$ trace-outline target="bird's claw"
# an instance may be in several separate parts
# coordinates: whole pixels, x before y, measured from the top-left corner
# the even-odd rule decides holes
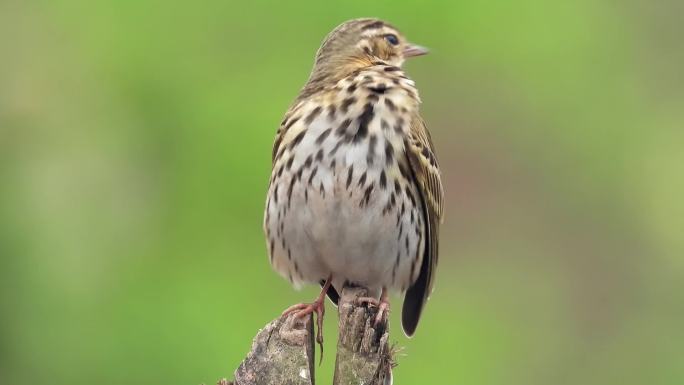
[[[386,321],[388,316],[390,307],[388,302],[385,297],[379,300],[373,297],[359,297],[356,303],[361,305],[365,304],[369,307],[376,307],[377,311],[376,315],[374,319],[373,326],[376,327],[380,324]]]
[[[292,314],[297,318],[303,318],[314,313],[316,314],[316,318],[318,330],[317,329],[316,341],[319,345],[321,349],[321,361],[322,363],[323,349],[323,320],[325,312],[324,300],[319,299],[311,303],[300,303],[291,306],[284,311],[281,316],[286,317]]]

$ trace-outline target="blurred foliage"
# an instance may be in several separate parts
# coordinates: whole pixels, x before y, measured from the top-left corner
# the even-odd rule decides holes
[[[261,227],[272,140],[283,113],[308,76],[314,53],[325,34],[340,22],[354,17],[377,16],[396,24],[413,41],[431,47],[432,54],[406,64],[422,93],[423,113],[435,139],[447,190],[447,209],[436,289],[415,338],[408,340],[399,332],[399,298],[394,297],[393,336],[404,349],[395,373],[397,384],[681,384],[684,379],[684,177],[684,56],[681,1],[617,1],[415,2],[383,1],[314,2],[7,0],[0,3],[0,384],[46,381],[57,384],[199,384],[230,375],[248,349],[255,331],[291,303],[312,299],[317,288],[296,292],[269,268]],[[336,318],[329,307],[326,332],[327,352],[334,351]],[[328,383],[334,360],[330,352],[318,372],[319,382]]]

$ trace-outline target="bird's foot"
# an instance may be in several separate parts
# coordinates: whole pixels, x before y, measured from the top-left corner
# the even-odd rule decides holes
[[[377,307],[377,312],[374,321],[373,326],[376,327],[381,323],[386,322],[390,310],[390,306],[386,289],[383,289],[381,296],[379,300],[373,297],[359,297],[357,300],[357,304],[366,304],[370,307]]]
[[[321,349],[321,355],[320,362],[322,362],[323,354],[323,322],[325,311],[324,303],[326,294],[331,285],[332,280],[332,276],[329,276],[324,285],[318,298],[313,303],[302,303],[291,306],[284,311],[281,316],[286,317],[294,313],[294,317],[299,318],[303,318],[314,313],[316,314],[318,331],[317,329],[316,341],[319,345]]]
[[[302,303],[293,305],[286,309],[282,314],[283,318],[293,314],[297,318],[303,318],[314,313],[316,314],[318,331],[317,330],[316,342],[320,345],[322,351],[323,337],[323,320],[325,312],[324,300],[320,298],[311,303]]]

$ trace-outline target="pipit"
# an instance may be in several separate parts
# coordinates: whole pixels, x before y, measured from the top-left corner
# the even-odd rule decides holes
[[[329,33],[316,54],[314,66],[309,79],[287,112],[278,130],[272,152],[272,170],[266,203],[264,224],[270,261],[274,269],[297,287],[307,283],[320,283],[324,289],[313,303],[293,305],[284,314],[295,312],[301,317],[316,312],[318,320],[318,342],[323,343],[321,333],[325,294],[336,304],[345,283],[369,288],[370,297],[359,300],[377,306],[376,325],[384,319],[389,309],[388,290],[405,292],[401,325],[408,336],[413,336],[423,308],[432,290],[438,257],[438,232],[443,213],[443,192],[438,165],[430,135],[419,113],[420,98],[414,83],[401,69],[404,59],[428,53],[425,48],[409,43],[396,28],[379,19],[355,19],[342,24]]]

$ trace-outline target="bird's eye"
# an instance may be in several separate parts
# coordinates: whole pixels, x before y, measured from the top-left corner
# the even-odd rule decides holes
[[[389,42],[388,43],[395,46],[399,44],[399,40],[397,36],[393,34],[389,34],[385,35],[385,39]]]

